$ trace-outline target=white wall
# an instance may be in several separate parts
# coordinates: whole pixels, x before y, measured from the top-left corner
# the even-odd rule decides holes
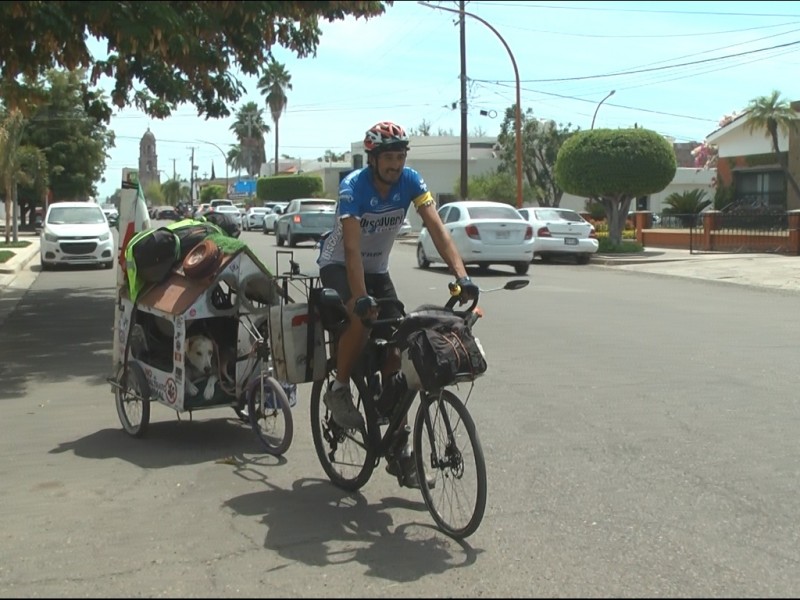
[[[763,154],[768,154],[772,152],[772,140],[764,133],[758,131],[750,132],[743,124],[717,136],[710,136],[709,141],[718,146],[718,157],[733,157]],[[779,131],[779,148],[783,151],[788,151],[788,137],[785,132]]]
[[[714,195],[713,180],[716,175],[716,169],[707,169],[684,168],[677,168],[676,174],[671,183],[662,191],[650,196],[649,211],[660,215],[664,208],[663,200],[673,193],[679,193],[696,189],[702,189],[708,192],[708,199],[713,200]],[[566,208],[579,211],[585,211],[585,198],[564,193],[560,206]],[[631,204],[631,211],[635,210],[635,204]]]

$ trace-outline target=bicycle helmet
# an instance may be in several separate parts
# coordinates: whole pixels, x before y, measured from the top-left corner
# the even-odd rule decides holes
[[[400,150],[407,149],[409,144],[409,138],[405,131],[401,126],[389,121],[384,121],[376,124],[369,129],[366,133],[364,141],[364,146],[367,153],[376,153],[389,150]]]

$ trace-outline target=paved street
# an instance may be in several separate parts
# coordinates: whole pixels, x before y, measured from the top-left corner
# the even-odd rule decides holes
[[[475,328],[489,356],[490,371],[478,382],[469,403],[486,453],[490,487],[486,518],[476,534],[459,544],[436,531],[417,491],[398,488],[381,466],[360,493],[346,495],[329,484],[318,464],[308,430],[308,385],[300,388],[293,445],[283,460],[264,456],[252,433],[228,409],[195,413],[193,423],[155,405],[149,435],[138,441],[122,433],[109,388],[114,273],[90,269],[40,273],[33,261],[31,283],[0,331],[0,500],[0,597],[89,596],[205,597],[214,596],[497,597],[794,596],[800,588],[797,477],[800,447],[795,441],[800,419],[796,399],[798,291],[655,274],[673,263],[616,266],[533,265],[530,286],[516,292],[484,294],[481,304],[487,316]],[[408,306],[445,299],[448,277],[443,269],[417,270],[412,245],[399,244],[392,257],[396,284]],[[243,235],[270,268],[274,265],[274,237],[252,232]],[[474,277],[485,288],[515,277],[509,268]],[[312,265],[314,251],[308,245],[295,251],[302,265]]]

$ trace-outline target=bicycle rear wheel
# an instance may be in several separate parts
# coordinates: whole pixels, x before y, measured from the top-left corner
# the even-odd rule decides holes
[[[420,404],[415,420],[413,436],[415,460],[423,499],[432,517],[442,531],[458,539],[466,538],[477,530],[484,515],[487,496],[487,478],[484,456],[475,425],[466,407],[456,395],[446,389],[438,392],[420,394]],[[435,486],[429,487],[429,480],[435,481]]]
[[[319,461],[329,479],[336,486],[348,491],[356,491],[365,485],[370,478],[376,464],[376,452],[371,448],[366,428],[357,429],[344,429],[335,422],[323,401],[323,395],[335,378],[332,372],[325,379],[313,382],[310,404],[312,437]],[[354,383],[351,379],[351,391],[356,402],[356,406],[367,424],[363,401]]]
[[[275,378],[261,374],[254,377],[248,384],[246,392],[249,420],[252,428],[263,445],[267,453],[277,456],[284,454],[288,450],[293,438],[293,420],[290,404],[282,385]]]

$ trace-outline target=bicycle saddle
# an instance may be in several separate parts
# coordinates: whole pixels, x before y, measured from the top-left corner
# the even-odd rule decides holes
[[[331,288],[312,288],[309,293],[309,303],[316,308],[320,316],[322,327],[327,330],[334,330],[349,322],[348,312],[337,291]]]

